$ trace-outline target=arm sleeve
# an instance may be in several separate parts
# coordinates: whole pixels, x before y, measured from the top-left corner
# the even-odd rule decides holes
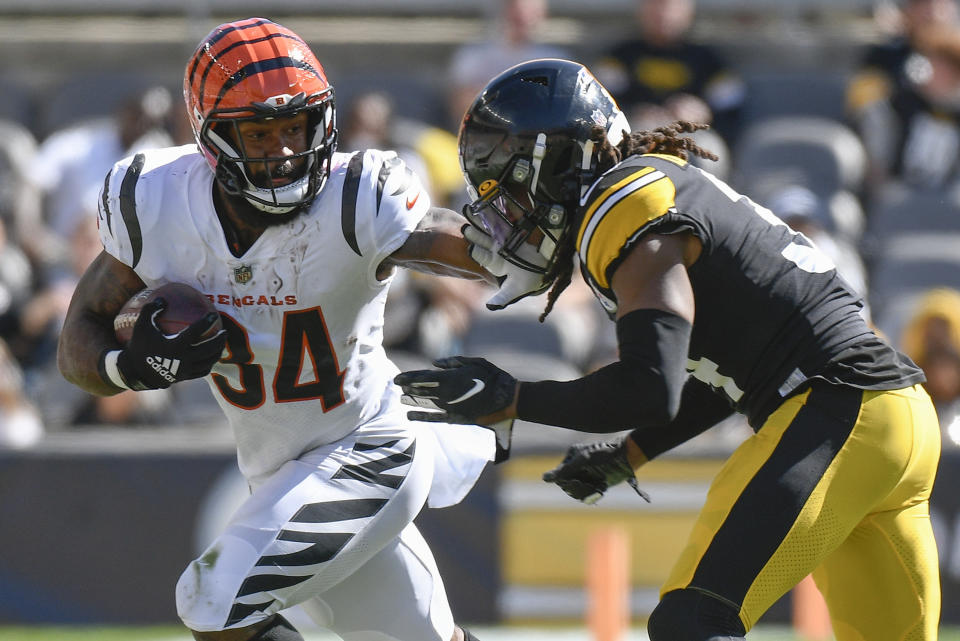
[[[705,384],[691,377],[687,381],[683,389],[679,409],[675,417],[667,426],[660,428],[639,428],[630,433],[630,437],[650,460],[700,434],[730,416],[734,410],[728,401]]]
[[[518,419],[589,432],[606,433],[641,427],[663,426],[671,422],[679,409],[681,394],[687,376],[685,368],[691,330],[691,324],[678,315],[655,309],[643,309],[630,312],[617,321],[617,335],[620,357],[618,361],[579,379],[563,382],[554,381],[526,382],[520,384],[517,405]]]

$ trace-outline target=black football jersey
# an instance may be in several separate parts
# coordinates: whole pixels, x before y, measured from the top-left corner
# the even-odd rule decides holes
[[[698,261],[688,269],[696,306],[687,364],[689,374],[725,395],[735,409],[746,415],[754,429],[786,398],[814,377],[867,389],[896,389],[924,381],[922,371],[873,332],[861,315],[862,301],[837,273],[832,261],[801,234],[792,230],[767,209],[736,192],[714,176],[673,156],[648,154],[627,158],[592,184],[580,205],[576,244],[583,274],[611,318],[616,314],[617,302],[610,286],[611,277],[634,243],[647,234],[693,233],[704,246]]]

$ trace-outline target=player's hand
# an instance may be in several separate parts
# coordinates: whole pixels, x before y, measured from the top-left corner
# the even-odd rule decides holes
[[[646,501],[650,502],[649,496],[638,487],[634,471],[627,459],[626,436],[609,441],[601,442],[576,444],[569,447],[563,460],[557,467],[543,474],[543,480],[557,485],[567,494],[577,500],[587,504],[592,504],[598,501],[610,487],[625,481]]]
[[[402,403],[436,411],[408,411],[408,417],[413,420],[483,425],[510,418],[503,412],[513,405],[517,386],[517,379],[485,359],[456,356],[433,361],[438,370],[418,370],[403,372],[395,377],[394,382],[402,388]]]
[[[124,381],[130,389],[140,391],[150,389],[164,389],[177,382],[202,377],[209,373],[222,354],[227,335],[223,329],[209,337],[202,337],[218,320],[218,314],[213,312],[174,335],[166,336],[157,325],[156,319],[166,306],[166,301],[161,297],[144,306],[135,324],[128,344],[117,357],[117,367]]]
[[[539,294],[549,287],[550,283],[545,281],[544,274],[526,270],[505,260],[499,253],[499,247],[494,239],[482,230],[473,225],[464,225],[462,232],[466,240],[470,243],[469,252],[471,257],[499,280],[498,290],[487,300],[486,307],[493,311],[502,309],[525,297]]]

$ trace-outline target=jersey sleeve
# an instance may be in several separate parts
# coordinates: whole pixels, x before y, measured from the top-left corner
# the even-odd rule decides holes
[[[370,259],[370,276],[375,280],[376,270],[383,260],[402,245],[419,223],[431,206],[431,199],[416,173],[412,170],[394,153],[368,149],[363,155],[363,174],[361,179],[367,187],[357,202],[357,239],[359,252]]]
[[[167,248],[176,245],[187,224],[188,213],[182,204],[170,202],[173,195],[181,195],[186,186],[183,179],[186,173],[182,165],[177,169],[171,169],[175,161],[189,153],[187,146],[141,152],[118,161],[105,178],[98,201],[98,230],[105,251],[134,270],[146,282],[160,278],[169,264],[183,258]]]
[[[101,242],[108,253],[131,268],[135,268],[142,254],[142,231],[139,224],[136,186],[144,165],[144,154],[138,154],[117,162],[106,176],[98,198],[98,229]]]
[[[582,223],[579,230],[576,244],[580,260],[590,278],[602,289],[609,289],[612,270],[622,259],[623,251],[627,248],[649,228],[675,207],[676,187],[669,177],[661,171],[649,166],[633,166],[609,173],[598,182],[587,196]]]

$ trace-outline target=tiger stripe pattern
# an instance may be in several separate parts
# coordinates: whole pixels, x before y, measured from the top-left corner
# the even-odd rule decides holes
[[[269,614],[282,609],[299,586],[323,571],[325,565],[337,556],[378,514],[405,479],[416,450],[416,441],[395,439],[380,443],[357,441],[352,452],[361,455],[362,462],[345,464],[331,477],[344,485],[344,492],[353,498],[336,498],[303,505],[278,533],[273,543],[266,548],[240,586],[223,627],[243,627],[245,620],[252,615]]]

